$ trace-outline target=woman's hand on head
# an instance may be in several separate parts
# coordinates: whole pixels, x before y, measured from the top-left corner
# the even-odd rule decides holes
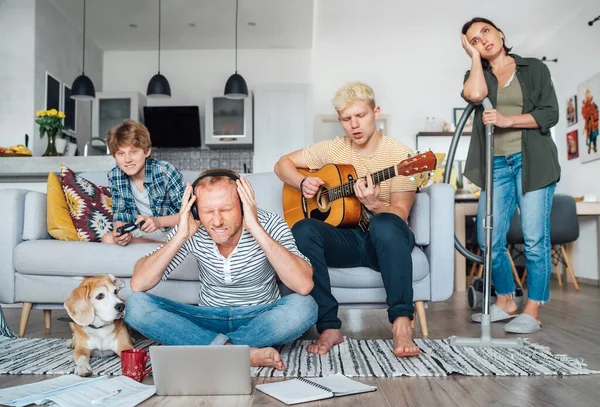
[[[468,55],[471,59],[476,58],[480,58],[480,54],[479,53],[468,41],[466,37],[466,35],[462,34],[461,37],[462,44],[463,48]]]

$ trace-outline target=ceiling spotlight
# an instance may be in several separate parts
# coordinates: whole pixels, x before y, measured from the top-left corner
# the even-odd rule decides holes
[[[136,28],[139,26],[136,24],[129,24],[129,27],[132,28]]]
[[[248,22],[247,25],[249,26],[253,26],[251,27],[256,26],[256,22]]]
[[[197,26],[196,25],[195,23],[189,23],[188,26],[193,28]]]

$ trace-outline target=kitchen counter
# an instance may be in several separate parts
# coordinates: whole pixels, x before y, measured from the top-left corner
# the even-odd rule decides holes
[[[71,156],[49,157],[8,157],[0,158],[0,183],[46,181],[49,172],[60,172],[60,164],[64,164],[76,173],[88,171],[103,171],[107,172],[116,165],[113,157],[109,155],[104,155],[100,156]]]

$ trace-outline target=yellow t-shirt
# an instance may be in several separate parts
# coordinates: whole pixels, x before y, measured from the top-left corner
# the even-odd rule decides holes
[[[383,169],[394,165],[414,154],[412,150],[403,144],[391,138],[384,135],[381,140],[380,145],[376,153],[370,157],[363,157],[356,148],[352,139],[348,137],[340,137],[315,143],[303,150],[303,157],[310,169],[319,169],[327,164],[351,164],[355,169],[358,177],[364,177],[368,171],[372,174]],[[379,198],[384,204],[389,205],[392,192],[408,192],[417,190],[417,181],[411,181],[409,177],[399,175],[381,183],[381,188]]]

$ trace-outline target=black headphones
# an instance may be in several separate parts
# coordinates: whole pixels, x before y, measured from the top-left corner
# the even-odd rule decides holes
[[[235,181],[239,180],[239,176],[227,171],[219,170],[209,170],[200,176],[193,182],[192,187],[192,193],[195,194],[195,189],[198,183],[202,180],[208,177],[221,177],[221,176],[229,178]],[[191,208],[191,212],[194,219],[199,220],[198,209],[195,201]],[[242,216],[244,215],[243,210],[243,204],[241,200],[238,195],[240,204],[240,208]]]

